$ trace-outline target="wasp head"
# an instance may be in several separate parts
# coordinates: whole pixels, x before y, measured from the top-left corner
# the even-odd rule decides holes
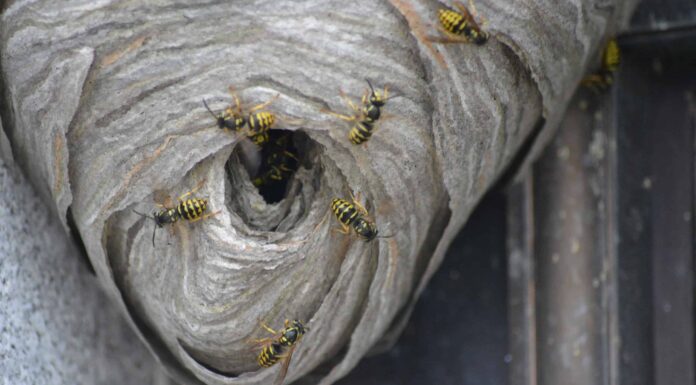
[[[476,33],[473,39],[474,44],[478,45],[482,45],[487,42],[487,41],[489,37],[488,33],[484,31],[479,31],[481,32]]]
[[[223,129],[228,128],[226,129],[238,130],[242,128],[246,123],[246,119],[239,113],[235,111],[230,108],[226,109],[223,114],[217,115],[210,109],[204,98],[203,103],[205,107],[211,115],[215,118],[218,128]]]
[[[366,79],[371,91],[369,98],[369,102],[373,105],[377,107],[381,107],[385,105],[386,99],[386,91],[384,95],[378,91],[375,91],[372,85],[369,80]]]
[[[178,219],[178,212],[174,209],[166,209],[154,212],[153,217],[156,225],[161,228],[163,225],[173,223]]]

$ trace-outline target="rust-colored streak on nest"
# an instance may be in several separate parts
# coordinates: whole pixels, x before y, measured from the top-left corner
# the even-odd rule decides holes
[[[419,15],[407,1],[399,0],[390,0],[390,2],[406,19],[413,34],[419,42],[425,46],[430,51],[442,68],[446,69],[447,67],[446,61],[439,51],[435,48],[429,39],[426,31],[426,27]]]
[[[63,163],[63,152],[64,144],[63,136],[57,132],[54,137],[53,143],[54,159],[54,176],[53,192],[56,196],[59,194],[63,184],[63,178],[64,178],[62,165]]]
[[[126,54],[143,46],[149,37],[147,36],[141,36],[131,41],[128,45],[124,47],[120,47],[116,50],[105,56],[101,61],[99,66],[103,68],[109,66],[113,64],[122,58]]]
[[[166,137],[164,143],[154,150],[153,153],[134,165],[131,169],[125,176],[123,179],[123,187],[109,202],[102,210],[102,213],[110,211],[115,203],[120,200],[130,186],[130,182],[136,174],[140,172],[145,166],[152,163],[169,145],[172,140],[182,136],[180,135],[171,135]]]
[[[391,257],[389,262],[390,266],[389,271],[387,278],[387,286],[392,288],[394,274],[399,256],[399,250],[398,245],[395,238],[388,239],[389,252],[386,254]],[[391,258],[392,254],[395,257]]]

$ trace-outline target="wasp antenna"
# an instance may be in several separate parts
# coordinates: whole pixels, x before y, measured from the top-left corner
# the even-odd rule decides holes
[[[133,209],[132,211],[137,214],[143,217],[154,220],[156,221],[154,217],[147,215],[143,213],[138,212],[137,210]],[[156,224],[153,228],[153,233],[152,240],[153,248],[155,245],[155,232],[157,228]]]
[[[216,119],[218,119],[218,117],[209,107],[205,99],[202,99],[203,103],[205,107],[212,116]]]
[[[134,209],[132,211],[137,214],[143,217],[148,218],[154,220],[154,217],[150,216],[146,214],[142,213],[139,212]]]
[[[155,237],[157,226],[154,226],[153,228],[152,243],[154,249],[155,247]]]
[[[368,80],[370,79],[365,78],[367,79],[365,79],[368,84],[369,88],[370,88],[372,93],[374,94],[375,92],[373,87],[370,81]]]

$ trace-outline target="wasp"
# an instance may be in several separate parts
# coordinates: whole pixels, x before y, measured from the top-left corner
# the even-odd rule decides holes
[[[290,138],[290,134],[286,134],[279,137],[270,144],[265,150],[265,163],[260,174],[251,181],[257,187],[273,184],[288,178],[298,169],[299,161],[295,152],[290,146],[289,142]]]
[[[261,326],[266,330],[273,335],[273,338],[266,338],[254,341],[258,344],[265,344],[258,356],[257,361],[260,366],[266,368],[271,367],[282,360],[283,362],[280,372],[273,385],[278,385],[282,384],[286,376],[293,353],[305,333],[310,330],[308,327],[304,326],[302,322],[298,320],[291,321],[286,319],[282,330],[276,331],[261,321]]]
[[[275,183],[288,178],[297,170],[298,160],[295,154],[287,150],[283,150],[280,152],[270,154],[267,159],[265,171],[264,171],[257,177],[252,180],[253,184],[258,187]]]
[[[352,203],[346,200],[339,198],[332,199],[331,208],[343,228],[339,231],[344,234],[348,234],[351,227],[360,238],[366,242],[372,241],[377,237],[378,231],[376,226],[370,218],[366,209],[352,196]]]
[[[231,85],[228,89],[235,103],[235,109],[231,105],[224,110],[224,112],[218,115],[211,110],[205,100],[203,100],[204,106],[208,111],[216,120],[217,128],[224,129],[229,129],[238,132],[244,132],[257,146],[262,146],[269,141],[268,131],[274,124],[276,120],[273,114],[265,111],[255,112],[266,107],[275,101],[280,96],[277,94],[270,100],[252,107],[246,117],[244,113],[238,95]]]
[[[355,122],[348,135],[351,142],[357,145],[361,144],[369,140],[374,131],[374,126],[381,115],[381,109],[389,98],[388,95],[388,87],[385,86],[383,92],[376,91],[373,87],[369,80],[365,79],[370,89],[361,98],[362,107],[356,106],[345,94],[342,90],[340,92],[341,96],[355,113],[351,116],[336,113],[326,110],[322,110],[345,121]]]
[[[607,42],[603,52],[600,69],[597,73],[585,76],[581,81],[581,85],[590,89],[598,93],[607,90],[613,82],[614,75],[620,63],[620,50],[617,42],[614,37]]]
[[[200,198],[186,198],[197,191],[202,186],[202,182],[194,189],[184,194],[177,199],[178,204],[174,207],[169,207],[163,204],[156,204],[163,209],[153,212],[152,216],[134,210],[135,213],[146,218],[152,219],[155,223],[153,230],[152,241],[153,247],[155,244],[155,234],[157,228],[163,228],[164,225],[176,223],[179,219],[183,219],[192,223],[218,214],[220,211],[214,213],[204,214],[207,210],[208,206],[208,200]]]
[[[481,27],[488,23],[483,17],[479,16],[475,7],[473,0],[469,0],[469,8],[459,1],[454,1],[454,4],[458,11],[450,9],[439,9],[438,14],[440,25],[436,28],[447,37],[444,38],[440,37],[430,37],[429,40],[441,43],[472,43],[478,45],[483,45],[489,39],[489,34]],[[481,25],[476,21],[476,17],[482,20]]]

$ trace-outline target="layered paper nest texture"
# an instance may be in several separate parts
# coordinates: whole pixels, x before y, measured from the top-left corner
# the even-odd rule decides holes
[[[286,318],[304,320],[311,328],[295,353],[288,379],[296,379],[321,366],[324,385],[345,375],[380,340],[392,341],[402,328],[415,300],[478,200],[505,169],[528,135],[546,119],[540,141],[551,131],[587,67],[593,64],[605,35],[625,20],[633,1],[481,1],[476,4],[492,37],[484,46],[430,43],[425,37],[436,34],[437,10],[446,4],[432,1],[294,1],[136,2],[102,1],[10,1],[2,13],[1,45],[4,94],[3,121],[15,158],[69,230],[77,232],[105,289],[168,371],[182,383],[261,384],[273,379],[276,370],[259,370],[246,339],[265,337],[257,322],[260,318],[279,329]],[[201,101],[220,111],[231,103],[227,88],[234,85],[246,107],[280,96],[268,109],[282,118],[275,126],[292,131],[301,162],[281,202],[268,204],[251,182],[241,154],[243,136],[218,128]],[[340,88],[357,103],[367,86],[365,79],[399,97],[388,101],[374,135],[366,145],[352,145],[346,136],[351,125],[321,111],[351,112],[339,95]],[[175,198],[203,182],[195,196],[208,199],[210,210],[220,214],[196,223],[178,223],[158,231],[155,248],[150,241],[154,224],[132,211],[152,212],[163,195]],[[339,226],[328,205],[334,197],[347,198],[358,192],[381,232],[392,237],[366,242],[331,230]]]

